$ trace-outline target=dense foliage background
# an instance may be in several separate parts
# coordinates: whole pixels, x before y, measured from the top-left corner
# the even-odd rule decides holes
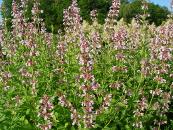
[[[71,0],[40,0],[41,8],[44,12],[44,14],[42,14],[42,18],[44,19],[46,26],[50,32],[52,29],[52,24],[56,30],[53,31],[57,32],[58,28],[63,28],[63,10],[69,6],[71,2]],[[78,0],[78,3],[81,10],[80,12],[83,19],[89,22],[91,22],[90,15],[90,11],[94,10],[92,9],[97,9],[98,13],[98,22],[102,24],[103,24],[111,4],[111,0]],[[119,19],[123,18],[126,22],[130,23],[131,19],[136,16],[143,13],[143,12],[141,8],[142,3],[141,0],[129,0],[131,1],[125,0],[121,0],[121,4],[120,13],[118,19]],[[148,9],[149,7],[148,11],[150,15],[148,18],[149,24],[154,23],[158,26],[159,25],[166,19],[168,14],[170,13],[166,7],[161,7],[152,3],[150,3]],[[12,18],[11,14],[12,4],[12,0],[3,0],[3,17],[8,19],[8,24],[10,27],[11,23],[11,18]],[[33,0],[30,0],[28,5],[28,11],[27,15],[31,16],[31,12],[30,11],[33,4]]]

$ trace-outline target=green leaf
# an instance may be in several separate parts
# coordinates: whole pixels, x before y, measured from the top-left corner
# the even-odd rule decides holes
[[[65,127],[66,129],[69,125],[68,121],[66,124],[65,122]]]
[[[26,119],[25,118],[24,123],[25,125],[29,124],[28,120]]]

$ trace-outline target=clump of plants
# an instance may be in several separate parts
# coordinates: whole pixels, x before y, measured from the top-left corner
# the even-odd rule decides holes
[[[36,129],[46,130],[67,129],[125,129],[171,129],[173,125],[171,114],[172,114],[173,70],[172,54],[173,46],[173,22],[171,18],[162,25],[158,27],[154,25],[150,25],[144,20],[148,18],[147,9],[147,2],[143,0],[143,14],[132,20],[131,24],[126,24],[123,20],[117,21],[114,19],[118,16],[120,4],[120,0],[113,0],[104,25],[97,24],[97,10],[91,11],[92,24],[90,25],[81,18],[77,0],[73,0],[70,6],[64,10],[64,17],[63,22],[64,26],[64,30],[58,30],[58,34],[47,33],[44,22],[40,17],[43,12],[40,8],[40,3],[36,0],[31,10],[32,18],[28,19],[25,15],[27,7],[27,1],[21,0],[20,5],[13,0],[12,22],[12,32],[7,31],[5,19],[3,22],[3,28],[0,33],[0,76],[0,129],[5,130],[10,129],[15,130],[19,129],[23,130]],[[52,27],[52,30],[56,29]]]

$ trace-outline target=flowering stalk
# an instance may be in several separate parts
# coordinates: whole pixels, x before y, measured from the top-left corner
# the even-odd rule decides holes
[[[81,69],[81,73],[80,77],[83,82],[82,86],[81,87],[82,92],[83,90],[83,94],[84,102],[83,100],[82,104],[84,111],[84,117],[83,115],[84,120],[84,124],[86,128],[92,128],[93,126],[93,106],[94,104],[93,99],[93,95],[89,94],[89,92],[90,92],[97,89],[99,86],[94,80],[94,75],[92,75],[93,63],[92,57],[91,57],[90,53],[90,49],[88,41],[85,38],[83,34],[81,34],[80,37],[80,54],[79,59],[80,57],[80,62],[79,62],[81,66],[80,71]]]
[[[114,25],[116,21],[115,18],[118,16],[120,7],[120,0],[112,0],[112,4],[108,13],[107,18],[106,18],[104,27],[105,31],[107,31],[110,37],[110,35],[113,31],[114,33]]]
[[[91,18],[92,22],[94,22],[98,19],[96,18],[97,16],[97,10],[92,10],[90,13]]]
[[[40,110],[38,114],[38,116],[44,119],[45,124],[39,124],[38,127],[42,130],[48,130],[52,128],[52,124],[51,120],[53,113],[51,112],[53,109],[53,105],[50,101],[50,98],[46,95],[44,95],[40,101]]]
[[[16,1],[14,0],[13,0],[12,5],[12,15],[13,17],[12,22],[13,32],[13,36],[15,36],[22,37],[22,36],[24,29],[23,18],[24,20],[23,13],[20,9],[19,11],[19,6],[18,6]]]
[[[60,105],[69,109],[71,113],[71,115],[72,125],[76,125],[74,124],[80,125],[80,117],[81,117],[77,111],[70,102],[66,99],[65,95],[61,94],[58,94],[59,98],[58,98]]]
[[[81,29],[81,24],[82,18],[80,16],[79,11],[80,13],[80,8],[76,7],[78,6],[77,1],[78,0],[72,0],[72,4],[68,7],[69,8],[64,10],[64,15],[63,24],[65,29],[66,35],[66,39],[67,43],[69,43],[77,41],[77,39],[75,38],[79,37],[79,36]],[[71,37],[72,37],[72,39],[68,39]]]

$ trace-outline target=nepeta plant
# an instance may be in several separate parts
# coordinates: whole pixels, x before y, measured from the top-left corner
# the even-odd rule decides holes
[[[44,21],[40,16],[43,12],[40,8],[40,4],[38,0],[34,0],[33,6],[31,12],[31,18],[26,17],[27,1],[25,0],[18,2],[14,0],[12,4],[12,31],[7,31],[5,19],[3,22],[3,28],[0,32],[0,128],[2,130],[10,129],[14,130],[19,129],[40,129],[44,130],[55,129],[149,129],[172,129],[172,100],[173,82],[172,63],[173,22],[171,18],[159,27],[153,25],[149,25],[146,20],[148,16],[148,3],[144,0],[142,6],[143,14],[136,17],[128,24],[122,20],[116,21],[119,12],[120,4],[120,0],[113,0],[104,25],[97,24],[97,12],[96,8],[90,12],[92,24],[89,24],[81,18],[77,0],[73,0],[70,6],[66,9],[64,9],[63,30],[59,30],[57,34],[47,33]]]

